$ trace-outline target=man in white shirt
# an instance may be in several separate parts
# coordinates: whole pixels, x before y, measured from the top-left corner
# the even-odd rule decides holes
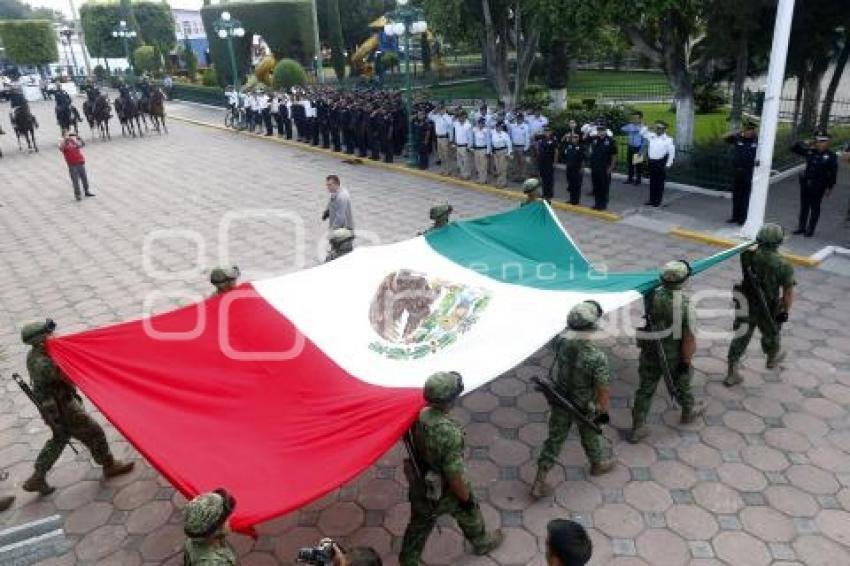
[[[459,177],[464,180],[468,180],[471,176],[471,158],[470,147],[472,139],[472,127],[467,117],[466,112],[461,110],[453,124],[453,133],[452,137],[455,145],[458,170]]]
[[[490,153],[490,132],[485,126],[486,118],[483,116],[478,118],[476,126],[472,129],[472,137],[471,141],[477,175],[477,182],[483,184],[487,184],[488,168],[488,157]]]
[[[506,124],[501,121],[496,124],[495,130],[491,134],[490,145],[493,158],[496,181],[496,185],[500,187],[507,187],[507,173],[509,160],[512,155],[512,143],[510,135],[506,132]]]
[[[449,175],[453,172],[451,151],[452,121],[451,116],[441,103],[429,115],[429,120],[433,121],[437,144],[437,152],[442,175]]]
[[[662,202],[667,169],[672,166],[675,156],[675,145],[672,138],[666,134],[667,124],[660,120],[655,123],[655,132],[646,135],[647,143],[647,155],[650,183],[649,200],[644,204],[658,208]]]
[[[517,113],[516,118],[516,122],[510,125],[510,137],[511,137],[514,162],[513,180],[520,181],[525,178],[525,168],[526,154],[530,146],[530,133],[528,124],[525,122],[523,113]]]

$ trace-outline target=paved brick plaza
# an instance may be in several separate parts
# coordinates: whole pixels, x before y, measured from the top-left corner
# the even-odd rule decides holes
[[[49,564],[180,564],[182,498],[143,460],[132,475],[103,483],[85,453],[76,458],[68,449],[50,477],[58,492],[42,501],[19,490],[48,431],[7,375],[24,369],[24,348],[17,337],[20,322],[51,315],[63,334],[141,315],[145,298],[154,290],[170,292],[171,299],[157,301],[158,310],[208,293],[207,270],[219,260],[219,225],[227,211],[266,209],[296,211],[304,217],[308,253],[299,266],[294,228],[267,216],[236,222],[230,233],[230,258],[252,279],[317,263],[324,229],[319,219],[325,200],[324,175],[337,172],[352,192],[357,227],[386,243],[410,236],[427,225],[427,208],[437,199],[450,199],[460,216],[478,216],[514,207],[517,203],[449,185],[384,171],[233,134],[171,121],[171,135],[90,143],[85,150],[95,198],[76,204],[56,142],[51,106],[39,105],[41,154],[18,153],[11,135],[0,138],[5,157],[0,162],[1,259],[0,338],[9,355],[2,368],[4,395],[0,402],[0,465],[11,474],[0,491],[19,495],[14,509],[0,516],[0,529],[59,512],[73,549]],[[635,447],[617,437],[630,424],[629,407],[637,379],[637,350],[629,337],[605,339],[614,371],[611,439],[619,467],[607,476],[590,479],[577,437],[570,439],[552,479],[566,479],[553,498],[532,504],[528,494],[537,451],[546,433],[547,402],[529,386],[529,377],[546,372],[552,356],[544,352],[465,398],[455,414],[466,426],[470,473],[490,525],[502,525],[508,541],[488,559],[464,554],[460,534],[450,521],[429,541],[424,558],[428,564],[541,565],[545,524],[552,517],[573,517],[590,527],[595,547],[593,564],[841,565],[850,563],[850,431],[846,408],[850,402],[850,309],[846,301],[850,280],[815,270],[798,270],[797,301],[785,334],[789,357],[782,370],[767,372],[755,342],[745,366],[746,385],[730,391],[721,385],[728,339],[701,340],[695,362],[697,382],[709,405],[706,417],[694,426],[678,427],[677,415],[660,394],[654,407],[651,439]],[[357,480],[296,513],[261,526],[259,540],[233,537],[245,565],[290,564],[297,548],[329,535],[347,544],[372,544],[394,565],[408,513],[399,446]],[[629,227],[572,215],[560,216],[590,259],[617,270],[655,267],[666,259],[703,257],[716,250]],[[727,293],[737,276],[735,261],[697,277],[691,287]],[[199,233],[206,243],[200,254],[190,239],[162,236],[152,245],[152,262],[143,260],[144,237],[152,231],[174,228]],[[726,298],[716,298],[702,322],[714,332],[732,326]],[[119,456],[140,457],[111,427],[108,433]],[[218,111],[192,109],[193,114],[219,120]],[[171,112],[189,114],[187,107],[173,104]]]

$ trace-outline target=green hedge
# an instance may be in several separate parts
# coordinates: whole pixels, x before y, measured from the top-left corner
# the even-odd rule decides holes
[[[123,39],[113,38],[111,34],[117,28],[119,20],[127,20],[129,26],[133,27],[133,18],[128,19],[120,4],[109,0],[88,1],[80,7],[80,18],[86,38],[86,44],[92,57],[124,58]],[[170,7],[165,2],[141,1],[132,3],[135,20],[138,24],[137,31],[138,37],[127,42],[131,53],[137,47],[143,44],[155,45],[161,52],[166,53],[172,50],[176,44],[175,25]]]
[[[183,101],[195,102],[217,106],[226,106],[226,101],[223,88],[174,83],[170,93],[170,98]]]
[[[11,63],[18,64],[45,65],[59,60],[58,54],[56,36],[51,22],[44,20],[19,20],[0,22],[0,39],[5,49],[5,56]]]
[[[307,66],[311,64],[315,52],[314,47],[311,0],[277,0],[246,3],[242,2],[205,6],[200,10],[210,47],[210,53],[214,66],[219,72],[219,83],[228,84],[231,80],[231,64],[226,40],[220,39],[216,34],[214,24],[223,11],[229,11],[232,17],[240,21],[246,32],[243,38],[232,38],[240,78],[246,76],[250,68],[250,47],[253,34],[261,35],[268,45],[277,60],[288,58],[294,59]]]
[[[274,69],[273,78],[273,86],[277,89],[282,88],[287,89],[293,86],[306,84],[307,80],[307,76],[305,71],[301,65],[296,61],[291,59],[283,59],[277,63]]]

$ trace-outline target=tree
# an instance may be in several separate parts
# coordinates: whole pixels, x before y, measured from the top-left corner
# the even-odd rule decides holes
[[[325,0],[327,19],[327,31],[328,41],[331,47],[331,58],[335,73],[339,80],[343,80],[345,77],[346,59],[344,54],[345,48],[343,41],[343,37],[340,16],[339,4],[338,0]]]
[[[96,2],[87,2],[80,7],[80,19],[85,35],[86,46],[93,57],[108,58],[119,58],[124,57],[123,39],[112,37],[112,32],[117,28],[119,21],[127,19],[120,5]],[[132,52],[140,38],[128,39],[128,49]]]
[[[5,49],[5,55],[8,60],[15,64],[45,65],[58,60],[58,53],[56,36],[51,22],[44,20],[17,20],[0,22],[0,39]]]
[[[844,26],[844,34],[842,39],[843,45],[836,58],[833,73],[828,86],[824,97],[820,114],[819,129],[826,129],[828,125],[836,92],[841,81],[842,76],[850,58],[850,25]]]
[[[143,45],[134,50],[133,59],[136,70],[141,73],[149,73],[153,74],[158,73],[161,67],[161,57],[157,47],[150,45]]]
[[[300,63],[292,59],[282,59],[276,64],[273,75],[273,87],[276,89],[288,89],[293,86],[300,86],[307,83],[307,75]]]
[[[189,80],[194,82],[197,74],[198,62],[197,57],[187,36],[184,41],[183,52],[187,73]]]
[[[144,43],[157,47],[161,53],[168,53],[176,46],[175,24],[172,12],[168,4],[163,2],[136,2],[132,4],[133,14],[138,25],[138,29]]]
[[[648,0],[637,2],[630,0],[609,0],[603,5],[610,22],[617,22],[631,43],[638,51],[663,70],[672,88],[676,109],[676,144],[680,147],[691,147],[693,143],[695,107],[694,102],[694,77],[691,69],[700,67],[701,63],[692,56],[703,37],[701,26],[703,21],[705,4],[703,0]]]
[[[0,21],[11,20],[48,20],[58,22],[62,20],[62,14],[52,9],[39,7],[35,8],[18,0],[0,0]]]

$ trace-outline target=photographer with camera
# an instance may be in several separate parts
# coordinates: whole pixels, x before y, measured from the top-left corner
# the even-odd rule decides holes
[[[382,566],[382,561],[377,552],[371,547],[355,547],[349,551],[341,547],[332,539],[326,538],[321,540],[316,547],[299,549],[296,559],[297,563],[319,566]]]
[[[224,488],[198,495],[187,504],[184,513],[184,531],[187,537],[184,546],[184,566],[236,566],[238,562],[236,553],[228,544],[225,539],[229,529],[228,520],[235,507],[235,499]]]

